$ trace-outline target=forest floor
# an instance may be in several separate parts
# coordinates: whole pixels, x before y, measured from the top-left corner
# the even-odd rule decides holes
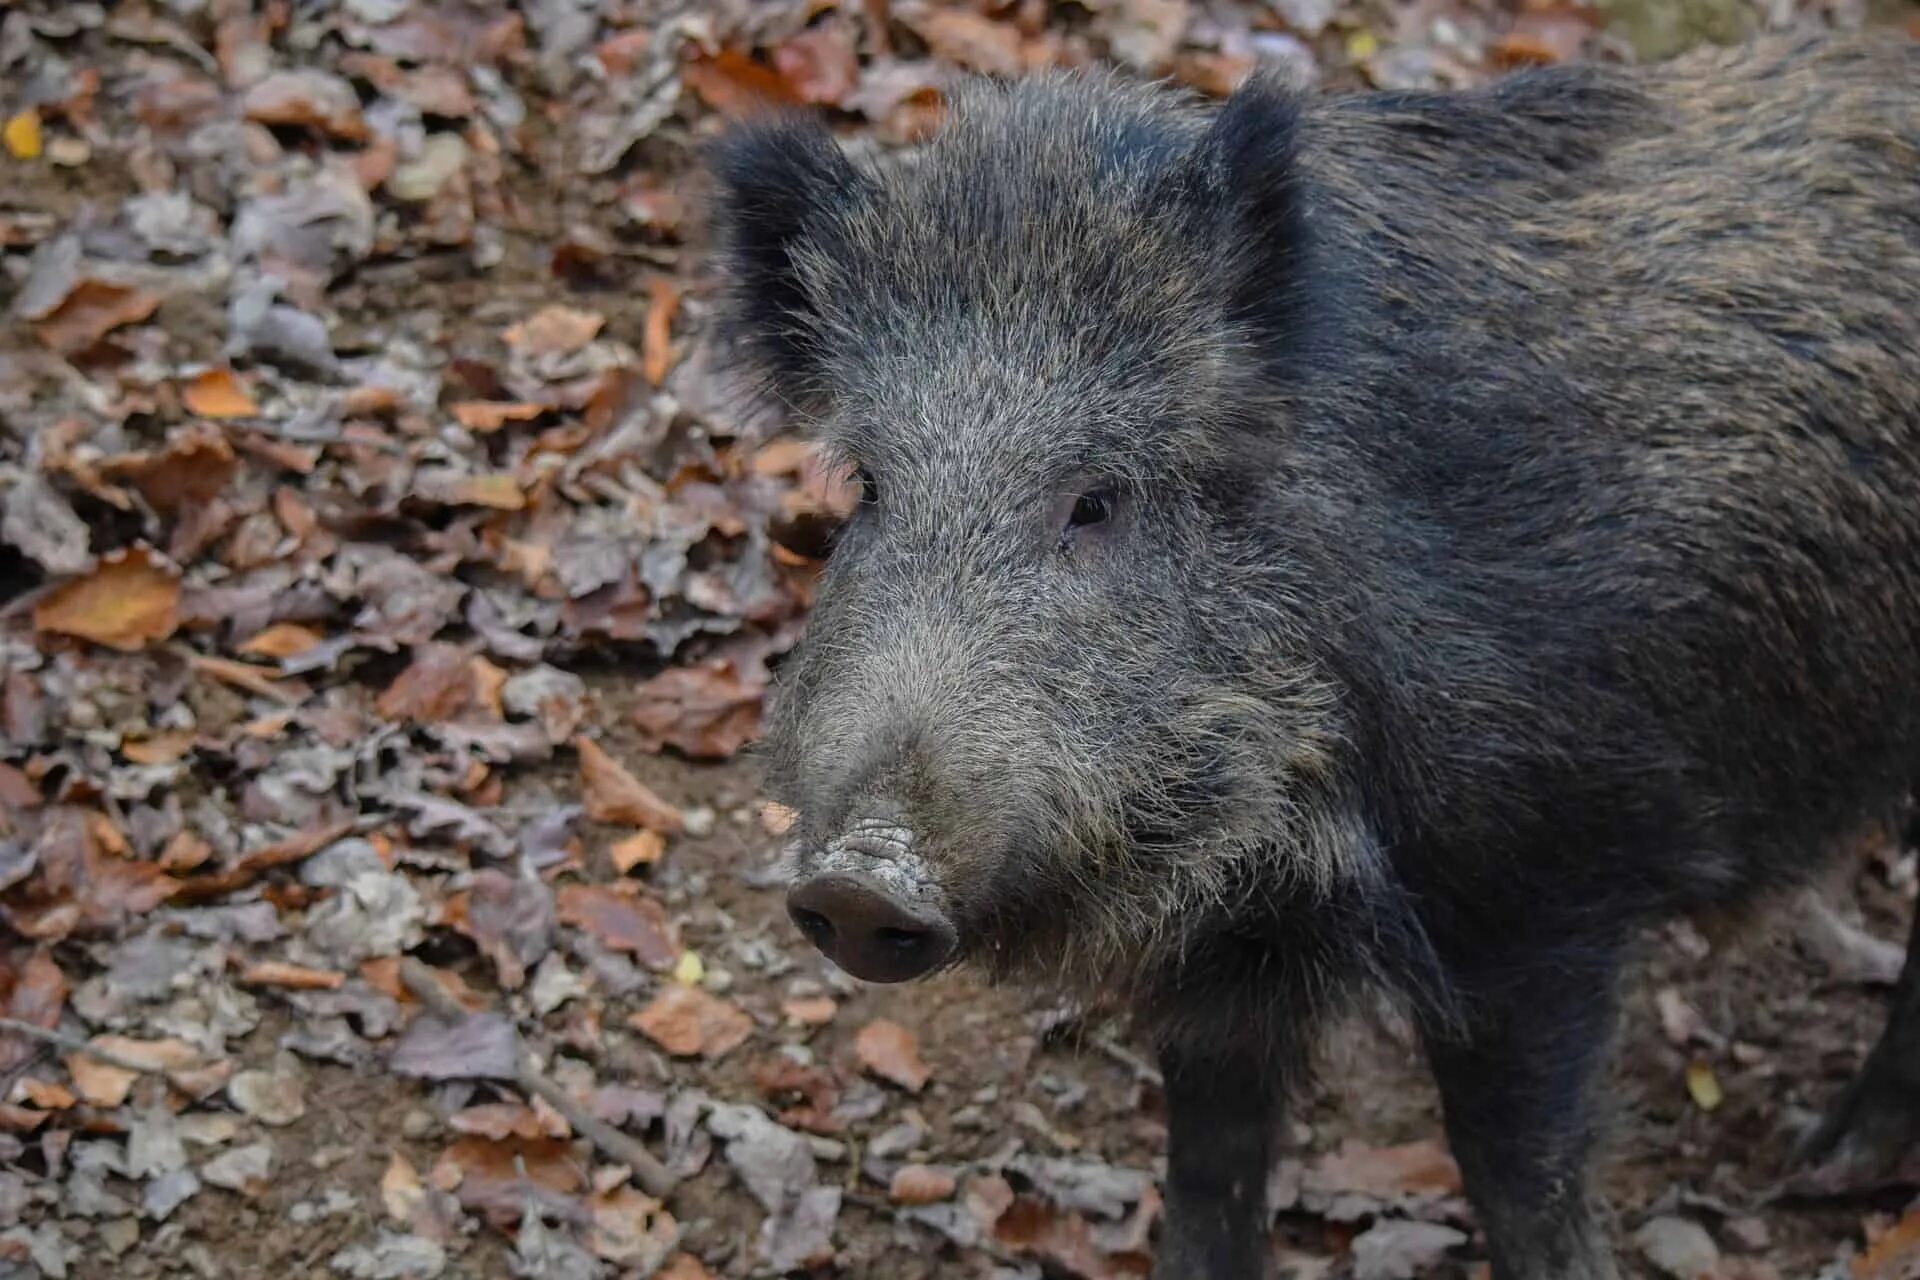
[[[770,666],[794,642],[842,488],[791,441],[748,428],[714,390],[703,343],[710,291],[691,148],[758,99],[814,104],[873,146],[905,146],[935,124],[947,76],[1106,60],[1219,94],[1264,60],[1328,88],[1461,86],[1534,61],[1652,58],[1768,24],[1912,22],[1911,11],[1801,5],[1155,0],[1012,4],[347,0],[18,3],[0,15],[0,557],[0,1015],[24,1026],[0,1034],[0,1277],[611,1276],[1133,1277],[1148,1271],[1164,1130],[1154,1073],[1125,1029],[956,975],[905,988],[868,987],[836,973],[789,926],[772,871],[782,820],[758,795],[749,751]],[[1626,1000],[1605,1179],[1631,1276],[1877,1280],[1920,1275],[1913,1189],[1812,1204],[1771,1199],[1792,1131],[1844,1082],[1878,1033],[1886,993],[1803,954],[1785,905],[1731,928],[1700,920],[1649,933]],[[1373,1280],[1485,1275],[1418,1055],[1391,1024],[1344,1027],[1290,1127],[1273,1189],[1279,1275]],[[1913,852],[1871,848],[1831,886],[1837,909],[1891,943],[1916,897]],[[406,982],[421,972],[465,1012],[438,1017]],[[564,1107],[527,1092],[523,1062],[557,1085]]]

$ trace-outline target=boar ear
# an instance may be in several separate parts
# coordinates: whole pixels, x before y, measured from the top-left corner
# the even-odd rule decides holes
[[[775,397],[791,405],[804,406],[817,373],[817,311],[798,266],[800,249],[825,249],[818,241],[825,219],[855,203],[868,185],[818,122],[800,117],[774,117],[738,125],[710,147],[705,160],[717,186],[713,222],[724,285],[720,324],[730,357],[749,367]]]
[[[1297,164],[1304,106],[1301,94],[1270,72],[1252,75],[1223,105],[1195,151],[1187,190],[1224,277],[1222,284],[1234,320],[1270,349],[1291,347],[1309,310],[1311,229],[1306,206],[1306,181]]]

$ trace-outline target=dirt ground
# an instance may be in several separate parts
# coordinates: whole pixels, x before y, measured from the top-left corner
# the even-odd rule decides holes
[[[0,1014],[25,1027],[0,1036],[0,1277],[586,1276],[1127,1277],[1147,1274],[1164,1135],[1154,1074],[1123,1026],[955,975],[904,988],[867,987],[830,970],[789,925],[769,867],[780,845],[747,749],[768,670],[796,635],[835,488],[796,453],[737,424],[704,379],[705,276],[690,147],[756,94],[828,107],[845,132],[894,147],[936,119],[941,74],[1113,59],[1217,93],[1260,61],[1282,60],[1331,88],[1467,84],[1524,62],[1657,56],[1728,27],[1887,19],[1847,5],[1372,3],[845,4],[178,0],[161,4],[27,4],[0,10],[0,304]],[[1885,993],[1802,955],[1789,904],[1738,923],[1699,921],[1649,933],[1626,1000],[1606,1176],[1627,1274],[1747,1280],[1887,1280],[1920,1274],[1913,1188],[1816,1204],[1772,1200],[1792,1132],[1841,1086],[1877,1035]],[[1298,1100],[1273,1188],[1280,1276],[1372,1280],[1485,1275],[1418,1056],[1390,1021],[1341,1029],[1313,1093]],[[1882,939],[1902,940],[1916,894],[1913,851],[1868,850],[1832,896]],[[664,1198],[499,1065],[510,1044],[680,1180]],[[469,1011],[437,1022],[396,975],[402,957],[425,964]]]

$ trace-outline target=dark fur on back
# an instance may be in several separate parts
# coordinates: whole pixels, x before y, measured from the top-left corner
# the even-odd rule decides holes
[[[1219,110],[1102,78],[1057,77],[971,90],[940,137],[910,164],[854,165],[810,127],[778,122],[734,136],[717,156],[738,347],[834,455],[871,473],[877,496],[846,529],[770,721],[772,782],[815,841],[872,803],[904,807],[950,888],[973,959],[993,970],[1126,994],[1170,1036],[1284,1046],[1339,992],[1378,983],[1449,1017],[1515,961],[1578,964],[1657,913],[1729,900],[1812,871],[1828,844],[1894,808],[1920,771],[1920,94],[1920,51],[1903,44],[1788,42],[1646,70],[1542,69],[1473,93],[1300,100],[1258,85]],[[1121,514],[1097,544],[1055,546],[1054,503],[1094,481],[1118,489]]]

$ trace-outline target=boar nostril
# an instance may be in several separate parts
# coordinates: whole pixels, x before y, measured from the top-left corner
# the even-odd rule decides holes
[[[823,950],[828,949],[835,939],[835,930],[830,920],[819,912],[800,907],[792,907],[790,914],[796,925],[813,945]]]
[[[831,873],[814,877],[792,889],[787,908],[797,927],[822,953],[853,976],[874,982],[898,982],[921,976],[948,961],[957,944],[956,931],[943,914],[920,903],[907,903],[867,875],[856,873]]]
[[[897,951],[908,951],[923,944],[928,939],[927,931],[892,927],[884,927],[876,931],[876,937],[879,942]]]

